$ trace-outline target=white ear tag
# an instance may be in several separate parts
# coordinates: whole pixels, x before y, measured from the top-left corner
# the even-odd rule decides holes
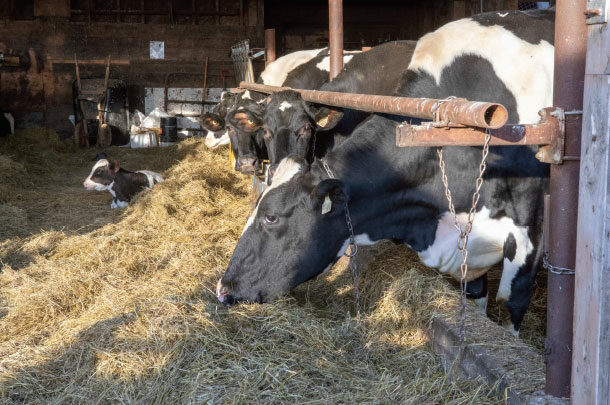
[[[331,211],[332,207],[332,203],[328,195],[327,194],[322,205],[322,213],[323,215],[326,214]]]

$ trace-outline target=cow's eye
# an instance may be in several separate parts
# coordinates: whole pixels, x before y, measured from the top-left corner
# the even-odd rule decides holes
[[[278,222],[278,218],[277,216],[269,215],[265,215],[263,219],[264,223],[270,225],[270,224],[274,224]]]

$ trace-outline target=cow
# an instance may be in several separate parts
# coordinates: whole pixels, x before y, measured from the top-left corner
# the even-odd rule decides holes
[[[269,181],[279,161],[290,154],[295,154],[312,160],[314,150],[317,157],[321,157],[353,131],[355,127],[367,117],[368,113],[356,110],[321,107],[303,102],[298,93],[289,90],[276,93],[270,96],[263,120],[264,138],[270,160],[270,172]],[[356,55],[335,79],[321,86],[318,90],[323,91],[381,95],[392,95],[395,91],[402,73],[408,67],[415,48],[415,41],[394,41],[377,46],[366,52]]]
[[[230,142],[227,130],[224,120],[228,112],[232,110],[235,104],[240,97],[237,93],[222,92],[220,103],[216,105],[211,113],[205,113],[201,116],[200,121],[201,126],[205,133],[204,137],[206,146],[210,148],[214,148],[228,144]],[[283,84],[290,72],[319,55],[328,55],[328,48],[323,48],[319,49],[298,51],[285,55],[270,63],[261,74],[256,82],[269,85],[280,86]]]
[[[399,148],[395,146],[395,128],[405,118],[375,113],[358,126],[351,136],[322,159],[309,164],[301,157],[287,157],[278,166],[272,185],[262,193],[240,237],[224,274],[217,284],[217,299],[228,305],[240,302],[268,302],[329,269],[344,253],[351,239],[344,210],[348,205],[356,244],[369,245],[385,238],[403,242],[416,251],[422,263],[458,278],[460,273],[461,255],[456,243],[458,235],[449,212],[435,148],[427,147]],[[454,95],[476,100],[502,102],[508,107],[513,120],[532,121],[530,114],[550,104],[553,63],[554,9],[548,11],[488,13],[452,22],[425,36],[418,43],[411,63],[400,82],[396,95],[444,97]],[[549,167],[534,158],[538,147],[526,146],[490,146],[484,180],[468,244],[468,276],[467,293],[485,310],[487,302],[487,269],[502,262],[502,275],[496,299],[504,303],[511,318],[506,328],[517,334],[531,298],[536,272],[542,256],[543,195],[548,188]],[[465,225],[481,157],[481,147],[442,147],[458,223]]]
[[[235,169],[245,174],[251,174],[261,170],[263,161],[267,157],[266,146],[262,138],[263,132],[259,124],[254,128],[248,126],[240,125],[238,120],[230,119],[236,114],[244,118],[243,123],[263,121],[264,105],[260,105],[266,96],[253,91],[246,91],[230,96],[230,105],[224,117],[218,115],[204,117],[204,128],[218,135],[224,128],[231,143],[236,159]],[[283,83],[284,86],[312,89],[317,88],[329,80],[329,60],[328,51],[321,53],[305,63],[300,65],[292,72],[288,73]],[[351,60],[358,51],[345,51],[344,62],[348,66]],[[215,123],[219,124],[224,123],[226,129],[220,125],[216,127],[208,126]],[[239,165],[240,160],[248,163]],[[237,109],[244,110],[238,113]]]
[[[82,184],[88,190],[105,191],[109,191],[113,198],[110,208],[125,208],[135,195],[145,188],[152,189],[154,185],[163,181],[163,177],[158,173],[146,170],[142,170],[133,172],[122,169],[116,160],[110,161],[106,159],[104,154],[94,165],[89,175]]]
[[[0,137],[5,137],[9,135],[14,135],[14,119],[11,113],[7,112],[0,112]]]

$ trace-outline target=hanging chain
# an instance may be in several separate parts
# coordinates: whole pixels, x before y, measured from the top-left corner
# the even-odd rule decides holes
[[[356,315],[358,319],[360,316],[360,297],[358,285],[358,275],[359,277],[358,267],[354,259],[358,251],[358,248],[355,241],[353,226],[347,202],[344,207],[345,217],[349,233],[349,241],[350,239],[348,249],[342,254],[350,259],[348,265],[351,270],[353,278],[356,306]],[[329,178],[336,179],[332,171],[324,158],[319,159]]]
[[[317,138],[317,129],[314,128],[311,151],[312,161],[313,163],[315,160],[315,149]]]
[[[480,192],[483,182],[483,175],[486,168],[486,161],[489,150],[489,144],[491,137],[489,130],[487,130],[482,152],[482,158],[479,167],[479,173],[475,183],[475,190],[472,196],[472,202],[465,226],[463,228],[460,224],[454,207],[446,173],[446,166],[443,157],[443,150],[440,146],[437,151],[442,178],[449,209],[454,219],[454,225],[460,234],[457,242],[457,246],[461,253],[462,257],[462,262],[460,268],[460,324],[459,328],[460,350],[460,355],[464,347],[465,337],[465,328],[466,294],[468,265],[467,264],[468,252],[467,247],[469,235],[472,229],[476,209],[480,196]]]

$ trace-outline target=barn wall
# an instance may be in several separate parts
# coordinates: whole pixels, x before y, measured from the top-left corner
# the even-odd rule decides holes
[[[276,28],[278,56],[296,50],[323,47],[328,45],[328,0],[289,1],[279,0],[58,0],[0,0],[0,51],[20,55],[21,66],[0,68],[0,108],[14,112],[19,127],[29,122],[69,132],[73,129],[66,117],[71,113],[71,84],[75,77],[73,60],[75,55],[81,60],[104,60],[108,55],[127,64],[112,65],[111,77],[124,79],[129,87],[131,108],[144,109],[144,87],[163,87],[170,73],[169,87],[202,87],[204,57],[209,56],[208,87],[222,87],[221,72],[227,72],[227,86],[234,86],[233,68],[229,54],[230,46],[243,39],[249,38],[253,47],[263,47],[263,27]],[[345,49],[355,49],[397,39],[415,39],[447,22],[480,11],[480,0],[350,0],[344,2]],[[483,0],[484,11],[516,8],[517,2],[513,0]],[[165,60],[159,61],[149,59],[149,41],[165,41]],[[82,77],[104,77],[104,64],[81,66]],[[260,71],[261,64],[254,67]]]
[[[481,0],[347,0],[343,2],[344,12],[344,49],[358,49],[364,46],[374,46],[387,41],[401,39],[416,40],[426,33],[432,31],[450,21],[479,13],[481,8]],[[310,49],[328,46],[328,0],[315,0],[295,2],[289,2],[282,0],[265,0],[265,28],[276,28],[276,46],[278,56],[300,49]],[[483,11],[516,9],[518,2],[514,0],[483,0]]]
[[[229,54],[230,46],[247,37],[253,46],[263,47],[263,0],[193,0],[168,2],[162,1],[117,1],[23,0],[19,1],[0,0],[0,51],[20,55],[20,66],[0,68],[0,109],[12,111],[21,125],[31,122],[70,132],[72,128],[67,116],[72,113],[71,98],[71,85],[75,77],[73,60],[76,54],[79,60],[105,60],[109,55],[125,64],[111,66],[111,77],[125,79],[130,91],[130,107],[143,110],[145,87],[163,87],[169,73],[169,86],[202,87],[205,55],[209,57],[207,87],[222,87],[221,70],[228,72],[227,86],[235,86],[233,68]],[[149,60],[149,41],[165,41],[165,60]],[[105,65],[81,65],[81,77],[103,77]],[[189,11],[193,4],[198,11],[196,16]],[[87,4],[93,4],[94,12],[88,13]],[[145,14],[136,14],[144,3]],[[122,11],[116,10],[117,4],[121,5]],[[173,5],[173,10],[166,10],[169,6]]]

